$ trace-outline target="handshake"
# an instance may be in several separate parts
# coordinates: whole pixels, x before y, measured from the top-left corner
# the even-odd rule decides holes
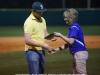
[[[48,51],[49,56],[50,55],[55,53],[61,50],[58,49],[60,48],[54,48],[56,49],[52,48],[52,50]]]
[[[48,49],[48,54],[50,55],[59,51],[59,48],[53,48],[49,46],[49,45],[45,43],[44,45],[43,43],[43,49],[44,47],[47,51]]]

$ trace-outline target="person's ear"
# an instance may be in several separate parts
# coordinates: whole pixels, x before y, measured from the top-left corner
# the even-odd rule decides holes
[[[35,12],[35,10],[33,9],[30,11]]]

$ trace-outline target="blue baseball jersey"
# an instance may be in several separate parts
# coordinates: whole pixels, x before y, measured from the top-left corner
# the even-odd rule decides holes
[[[75,39],[74,43],[71,45],[69,43],[69,49],[71,54],[73,54],[79,51],[87,51],[84,41],[84,36],[82,30],[80,26],[77,22],[75,22],[70,26],[68,34],[68,38],[74,37]]]

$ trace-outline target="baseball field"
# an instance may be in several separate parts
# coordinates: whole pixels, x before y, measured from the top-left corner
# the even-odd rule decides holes
[[[6,75],[23,74],[29,74],[28,69],[24,53],[24,38],[23,27],[0,27],[0,65],[0,75]],[[85,35],[85,39],[86,47],[88,48],[89,54],[89,59],[87,61],[87,67],[88,75],[99,75],[100,73],[100,42],[100,26],[96,26],[98,25],[94,26],[82,26],[83,31]],[[69,52],[68,49],[65,50],[52,55],[48,55],[46,50],[46,63],[45,74],[71,74],[72,72],[72,57]],[[47,27],[49,33],[55,32],[59,32],[66,36],[68,32],[68,27],[66,26],[53,26],[51,27]],[[49,40],[44,40],[53,47],[55,48],[60,46],[64,44],[65,43],[61,38],[57,37],[57,41],[53,42],[52,42]]]
[[[17,51],[24,50],[24,46],[25,42],[24,41],[24,37],[1,37],[0,40],[1,40],[0,43],[0,52],[6,52],[13,51]],[[94,35],[90,36],[85,36],[85,41],[87,48],[100,48],[100,36],[94,36],[96,35],[92,36]],[[45,39],[46,43],[50,44],[51,47],[56,48],[66,43],[65,41],[58,37],[57,38],[56,36],[57,40],[53,42],[50,40],[46,40]]]

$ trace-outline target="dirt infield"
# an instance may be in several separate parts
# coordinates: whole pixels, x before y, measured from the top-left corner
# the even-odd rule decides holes
[[[17,51],[24,50],[24,45],[25,41],[24,43],[24,37],[1,37],[0,40],[0,52],[4,52],[13,51]],[[87,49],[88,48],[100,48],[100,36],[85,36],[85,41]],[[55,48],[60,46],[64,44],[65,43],[61,38],[57,38],[58,40],[54,42],[47,40],[46,41],[47,43],[51,45],[51,46]]]

